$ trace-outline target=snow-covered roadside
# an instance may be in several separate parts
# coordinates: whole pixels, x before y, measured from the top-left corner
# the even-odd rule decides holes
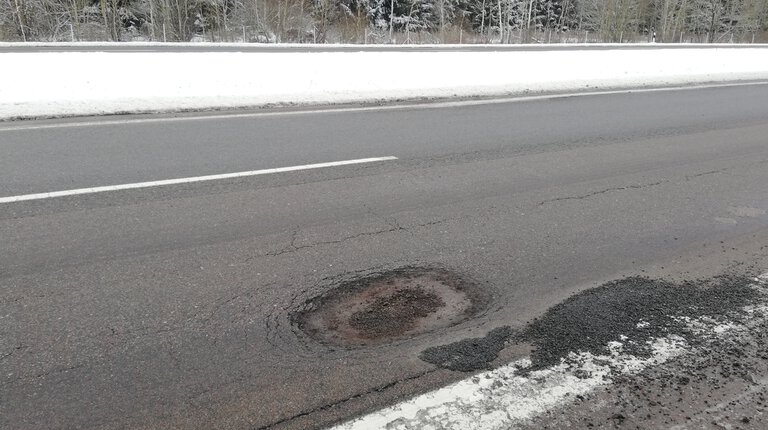
[[[64,52],[0,53],[0,119],[152,111],[165,111],[275,105],[351,103],[392,100],[508,95],[542,92],[568,92],[585,90],[689,84],[706,82],[768,79],[768,47],[734,48],[720,46],[709,49],[663,49],[555,50],[542,51],[464,52],[455,51],[413,52],[405,50],[380,52],[171,52]]]
[[[530,360],[524,359],[455,383],[446,387],[340,425],[331,430],[383,429],[408,430],[429,428],[440,429],[477,429],[498,430],[514,428],[519,424],[610,382],[615,375],[636,373],[649,366],[658,365],[687,352],[687,345],[680,338],[656,339],[652,345],[653,355],[645,359],[623,354],[621,350],[622,344],[617,341],[611,346],[611,355],[597,356],[588,353],[574,354],[568,357],[568,361],[548,369],[535,371],[525,376],[518,375],[520,370],[530,366]]]

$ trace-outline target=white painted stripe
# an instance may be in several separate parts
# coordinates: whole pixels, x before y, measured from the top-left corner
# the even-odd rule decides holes
[[[82,127],[90,127],[153,123],[199,121],[211,120],[305,115],[330,114],[375,111],[420,110],[513,103],[536,101],[564,98],[622,94],[696,90],[703,89],[763,85],[768,85],[768,82],[741,82],[739,83],[724,83],[652,88],[594,91],[567,93],[557,93],[534,96],[525,96],[439,102],[430,102],[399,104],[379,106],[313,109],[289,111],[256,112],[231,114],[219,114],[213,113],[201,115],[157,118],[139,118],[115,120],[70,122],[71,123],[33,125],[24,125],[0,127],[1,132],[48,129]]]
[[[49,192],[4,197],[0,198],[0,204],[77,195],[134,189],[155,187],[200,182],[244,177],[315,169],[386,161],[397,160],[393,155],[392,156],[378,157],[330,162],[276,168],[239,172],[173,179],[95,187]]]
[[[610,346],[611,355],[595,356],[589,353],[572,354],[570,363],[564,363],[545,369],[531,372],[528,376],[520,376],[518,370],[531,365],[530,359],[524,359],[455,383],[445,387],[337,426],[331,430],[371,430],[376,429],[399,430],[438,429],[487,430],[506,430],[515,428],[529,420],[571,401],[578,395],[583,395],[607,384],[612,377],[622,374],[634,374],[647,367],[660,364],[687,351],[687,346],[681,337],[659,338],[651,345],[653,352],[650,358],[640,358],[622,353],[622,344],[614,341]]]

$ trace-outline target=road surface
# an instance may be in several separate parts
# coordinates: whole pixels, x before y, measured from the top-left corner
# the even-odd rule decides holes
[[[355,109],[211,115],[113,117],[0,123],[0,198],[124,184],[146,184],[132,189],[0,203],[0,428],[316,428],[335,423],[468,376],[419,359],[424,349],[484,335],[501,325],[518,329],[573,294],[618,277],[638,274],[671,278],[711,276],[735,266],[768,268],[768,84],[598,95],[490,104],[413,106],[387,110]],[[303,335],[290,317],[308,301],[350,278],[407,266],[441,267],[473,280],[490,299],[483,311],[458,325],[389,344],[352,348],[325,345]],[[391,157],[380,161],[157,186],[151,182],[366,158]],[[501,351],[495,365],[529,354],[525,345],[512,344]]]

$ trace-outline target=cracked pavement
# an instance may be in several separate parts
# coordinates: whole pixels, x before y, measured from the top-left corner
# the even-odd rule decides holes
[[[425,349],[481,337],[500,325],[518,329],[574,293],[622,276],[682,277],[712,276],[735,265],[768,268],[768,144],[768,88],[761,86],[587,97],[430,110],[345,113],[250,119],[210,120],[0,133],[0,187],[1,195],[183,176],[192,172],[216,173],[372,156],[397,155],[398,161],[213,182],[0,205],[0,428],[320,428],[466,377],[467,373],[439,368],[418,358]],[[435,266],[454,270],[471,279],[492,297],[491,304],[475,318],[447,329],[375,347],[346,349],[313,342],[290,323],[290,313],[343,281],[404,266]],[[510,362],[530,353],[526,344],[502,348],[492,365]]]

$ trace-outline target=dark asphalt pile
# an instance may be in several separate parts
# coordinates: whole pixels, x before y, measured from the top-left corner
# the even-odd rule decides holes
[[[696,348],[689,354],[682,355],[660,366],[652,366],[637,374],[614,375],[611,384],[599,390],[576,398],[574,403],[560,410],[554,410],[532,421],[526,428],[616,428],[639,429],[680,427],[685,428],[739,429],[768,429],[768,316],[762,309],[749,314],[734,314],[730,325],[734,328],[721,335],[708,334],[701,337]]]
[[[623,335],[623,352],[641,357],[647,357],[651,351],[648,342],[653,339],[673,335],[681,336],[694,346],[698,340],[677,317],[697,317],[706,316],[716,319],[734,314],[746,305],[754,301],[759,292],[751,287],[750,277],[735,275],[723,275],[710,280],[687,281],[678,283],[641,277],[631,277],[618,280],[582,292],[551,308],[541,318],[534,320],[515,340],[531,343],[535,348],[531,355],[532,365],[529,370],[538,370],[557,364],[571,352],[589,352],[596,355],[608,354],[607,345],[612,341],[619,341]]]
[[[379,298],[366,308],[351,315],[349,319],[349,325],[357,330],[361,337],[374,339],[386,336],[397,336],[414,328],[418,319],[422,318],[436,311],[445,305],[444,301],[435,294],[419,288],[400,289],[391,295]]]
[[[428,348],[420,354],[420,358],[424,361],[449,370],[467,372],[484,369],[490,369],[492,361],[496,359],[500,351],[507,345],[506,341],[513,333],[512,329],[506,325],[490,331],[485,337],[465,339],[451,344]]]
[[[541,318],[536,319],[518,334],[506,326],[493,329],[486,337],[466,339],[450,344],[426,349],[419,355],[422,360],[442,368],[465,372],[488,369],[501,350],[511,342],[531,344],[534,348],[531,354],[532,365],[520,372],[525,373],[558,364],[571,353],[587,352],[597,355],[607,354],[610,341],[622,341],[624,353],[647,358],[651,352],[650,341],[672,335],[681,336],[693,347],[701,342],[680,317],[696,318],[705,316],[715,320],[735,317],[744,306],[754,302],[760,292],[751,287],[751,278],[745,275],[725,274],[714,278],[676,283],[643,277],[628,277],[586,290],[549,309]]]

